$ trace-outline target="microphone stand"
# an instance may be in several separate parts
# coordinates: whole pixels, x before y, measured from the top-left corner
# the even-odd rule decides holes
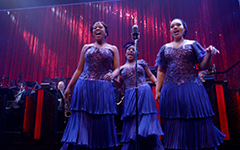
[[[138,143],[139,139],[138,134],[138,118],[139,120],[138,113],[138,85],[137,78],[138,80],[137,71],[137,58],[138,54],[137,49],[137,40],[139,39],[134,39],[135,55],[135,85],[136,101],[136,105],[135,103],[136,107],[136,150],[138,150],[139,145]]]
[[[30,71],[18,72],[22,75],[24,73],[26,73],[38,71],[44,71],[46,69],[44,68],[40,68],[42,69],[28,70]]]
[[[139,118],[138,113],[139,115],[138,108],[138,85],[137,78],[138,80],[137,71],[137,59],[138,55],[137,46],[137,40],[139,39],[140,33],[138,31],[138,26],[136,25],[135,24],[132,28],[132,37],[134,41],[135,55],[135,75],[136,79],[135,77],[136,83],[135,82],[136,86],[135,88],[136,98],[136,105],[135,103],[136,107],[136,150],[140,149],[139,148],[139,143],[138,145],[139,141],[138,124],[139,119],[138,121]]]

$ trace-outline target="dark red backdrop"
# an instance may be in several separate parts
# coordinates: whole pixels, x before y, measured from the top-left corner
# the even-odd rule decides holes
[[[0,12],[0,76],[6,75],[11,79],[17,79],[18,75],[22,73],[23,80],[40,82],[47,77],[53,78],[57,76],[61,76],[61,71],[63,71],[63,77],[71,77],[77,66],[81,48],[85,43],[94,42],[89,29],[92,22],[96,20],[103,20],[109,27],[109,36],[106,41],[115,45],[119,48],[122,65],[124,62],[124,52],[121,47],[126,42],[131,40],[131,29],[134,24],[138,25],[141,36],[138,45],[140,53],[140,57],[146,60],[150,66],[153,66],[157,54],[161,46],[167,42],[171,42],[171,37],[169,31],[169,24],[172,19],[176,17],[181,18],[187,22],[189,31],[186,38],[196,40],[205,47],[211,44],[220,50],[222,53],[213,58],[213,64],[215,64],[218,71],[224,71],[240,60],[240,40],[240,17],[238,0],[183,0],[179,1],[173,0],[127,0],[123,1],[119,1],[96,3],[89,3],[74,5],[15,10],[4,11]],[[227,76],[233,87],[239,87],[239,78],[240,66]],[[5,85],[6,81],[2,80]]]

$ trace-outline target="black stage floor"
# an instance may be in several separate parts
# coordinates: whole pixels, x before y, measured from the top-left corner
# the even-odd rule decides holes
[[[6,132],[8,133],[4,133],[0,134],[0,150],[58,150],[61,148],[62,144],[60,141],[63,134],[62,132],[57,133],[53,134],[43,137],[42,136],[40,140],[34,140],[33,136],[29,134],[22,133],[16,132]],[[236,142],[228,141],[224,141],[224,143],[219,146],[218,149],[221,150],[240,150],[240,143]],[[117,150],[120,150],[122,146],[122,143],[121,145],[117,147]]]

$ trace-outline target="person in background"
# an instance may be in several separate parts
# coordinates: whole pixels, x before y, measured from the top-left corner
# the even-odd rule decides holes
[[[65,85],[63,81],[59,81],[57,85],[58,99],[58,107],[57,111],[58,109],[57,125],[57,130],[60,131],[64,130],[65,127],[68,120],[68,116],[66,116],[66,111],[68,111],[68,109],[69,109],[67,104],[65,103],[64,94],[65,89]]]
[[[159,138],[160,135],[164,135],[158,119],[157,115],[157,111],[152,90],[150,86],[146,81],[146,74],[154,84],[157,80],[150,70],[147,62],[142,59],[137,61],[137,71],[138,81],[137,79],[138,87],[138,102],[139,120],[138,124],[139,134],[139,150],[163,150],[164,148]],[[136,84],[135,59],[135,51],[134,42],[128,42],[122,47],[126,48],[125,52],[125,56],[127,60],[125,64],[120,67],[120,74],[119,78],[114,80],[115,84],[119,87],[124,83],[126,89],[125,91],[123,103],[123,110],[121,119],[123,120],[123,123],[121,140],[124,144],[121,150],[134,150],[136,146],[136,93],[135,88]]]
[[[7,120],[6,121],[6,125],[8,125],[10,130],[20,131],[21,133],[23,126],[24,115],[25,107],[26,97],[30,95],[30,93],[29,92],[25,90],[26,84],[26,82],[21,80],[21,81],[18,82],[18,90],[16,94],[14,95],[15,99],[14,101],[9,101],[12,103],[7,107],[6,108],[6,115]],[[5,127],[9,128],[7,126]]]
[[[214,149],[223,142],[222,139],[226,136],[221,132],[219,131],[213,123],[210,117],[214,115],[207,93],[201,81],[195,68],[196,64],[200,70],[206,70],[211,64],[213,54],[220,53],[217,49],[211,45],[205,49],[197,42],[193,40],[189,40],[185,39],[187,31],[187,25],[182,19],[172,19],[170,26],[170,30],[173,40],[173,41],[162,46],[157,56],[156,62],[157,72],[156,99],[157,101],[160,96],[159,115],[163,118],[164,130],[164,145],[165,149]]]
[[[58,100],[59,101],[59,105],[57,106],[61,107],[64,105],[62,104],[63,102],[64,97],[65,85],[63,81],[59,81],[57,87],[57,89],[61,92],[58,94],[61,94]]]
[[[64,93],[65,87],[65,85],[63,81],[60,81],[58,84],[57,88],[62,92]]]
[[[17,94],[18,86],[15,79],[11,79],[10,82],[10,87],[9,85],[8,89],[12,90],[12,91],[15,96],[16,92]]]

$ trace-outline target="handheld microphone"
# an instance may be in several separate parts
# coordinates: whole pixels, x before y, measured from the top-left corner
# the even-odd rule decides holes
[[[140,33],[138,31],[138,26],[137,25],[133,25],[132,30],[132,39],[134,40],[138,40],[140,36]]]

